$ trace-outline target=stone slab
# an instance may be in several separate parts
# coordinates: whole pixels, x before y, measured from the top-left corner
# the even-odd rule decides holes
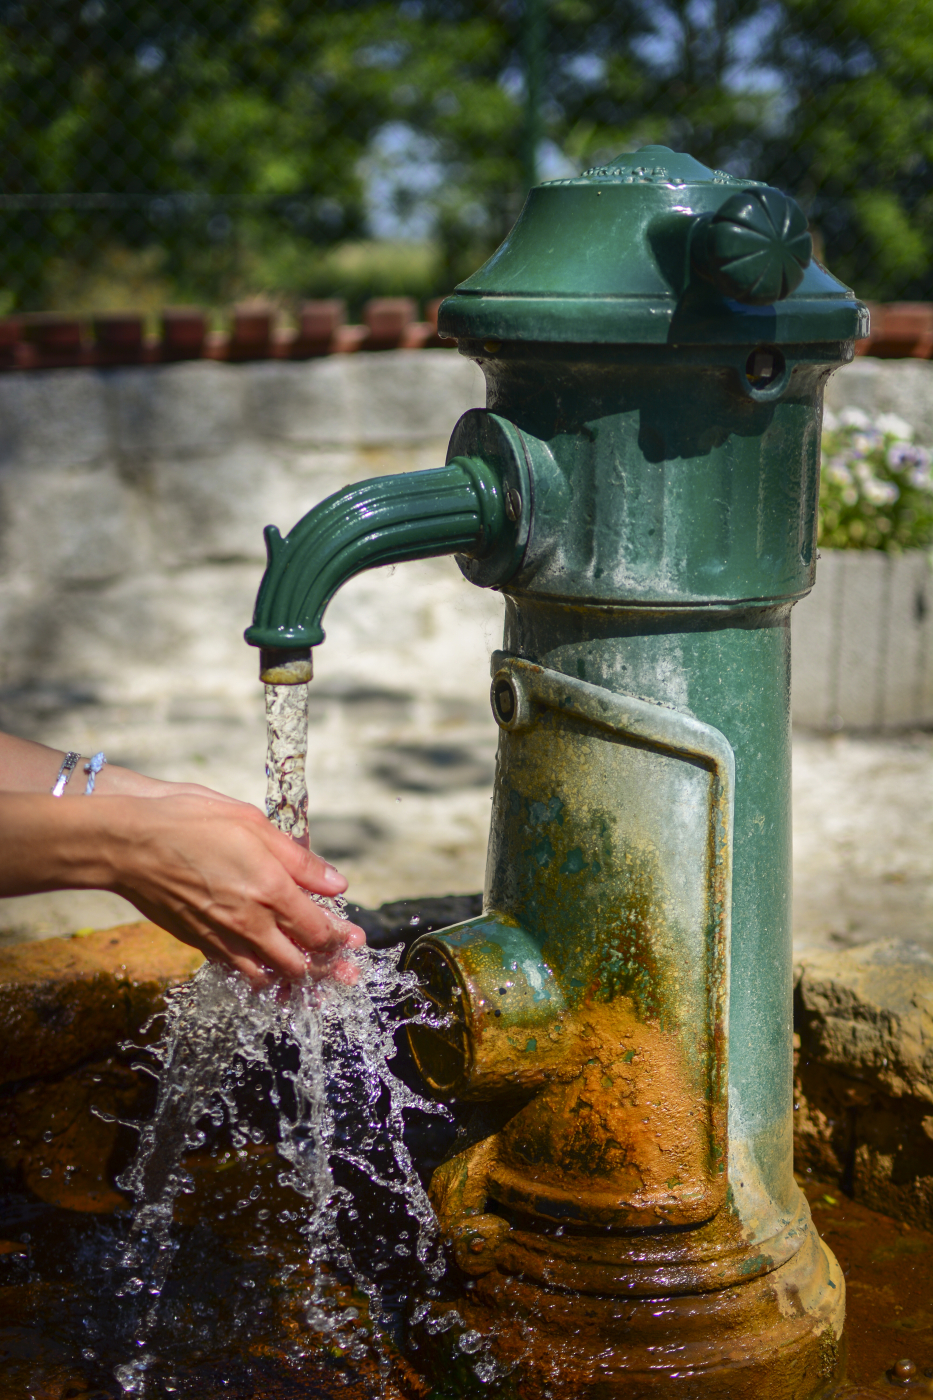
[[[190,976],[203,962],[202,955],[151,923],[142,922],[81,935],[51,939],[0,949],[0,1084],[60,1073],[83,1061],[110,1051],[122,1040],[135,1033],[160,1006],[165,990]]]
[[[244,402],[247,380],[238,367],[198,362],[182,364],[114,370],[104,378],[111,420],[111,450],[116,457],[127,460],[131,467],[139,458],[215,456],[251,435]],[[79,374],[89,374],[93,371],[72,371]]]
[[[836,953],[826,950],[810,953],[799,964],[797,987],[800,1007],[805,1019],[808,1053],[816,1054],[824,1065],[854,1075],[864,1084],[896,1098],[917,1097],[933,1105],[933,953],[910,942],[887,939]]]
[[[800,962],[796,970],[795,1166],[822,1179],[838,1179],[842,1187],[871,1207],[925,1228],[933,1227],[933,954],[913,944],[885,939],[843,952],[815,951]]]
[[[32,375],[0,375],[0,472],[22,471],[37,467],[61,470],[96,462],[105,457],[110,447],[110,421],[105,380],[97,371],[64,369],[38,372]]]
[[[485,402],[485,385],[480,369],[471,361],[445,350],[403,351],[332,357],[291,365],[254,365],[246,367],[247,421],[257,435],[299,446],[376,446],[414,443],[448,438],[456,421],[467,409]]]

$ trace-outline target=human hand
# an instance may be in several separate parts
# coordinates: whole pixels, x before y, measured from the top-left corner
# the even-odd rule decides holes
[[[347,921],[342,921],[308,897],[307,891],[330,896],[344,892],[348,883],[333,867],[277,830],[254,806],[197,791],[163,796],[156,802],[94,796],[97,810],[119,805],[121,820],[109,823],[108,860],[111,866],[106,886],[129,900],[151,920],[202,951],[209,958],[237,968],[257,986],[278,977],[294,980],[332,975],[346,981],[355,981],[356,971],[346,952],[365,943],[364,931]]]
[[[153,799],[97,795],[84,802],[64,802],[48,794],[0,792],[0,897],[68,889],[107,889],[124,896],[148,917],[212,959],[239,969],[257,985],[278,977],[294,980],[332,975],[353,982],[357,973],[348,953],[365,942],[363,931],[310,900],[308,891],[333,896],[346,889],[346,880],[323,860],[277,830],[255,807],[211,794],[182,794]]]

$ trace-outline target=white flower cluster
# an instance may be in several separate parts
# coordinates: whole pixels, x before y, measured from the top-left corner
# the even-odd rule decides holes
[[[909,484],[918,489],[933,492],[930,452],[913,442],[914,428],[897,414],[882,414],[873,420],[858,408],[846,408],[837,416],[829,410],[824,410],[823,433],[832,435],[830,446],[835,449],[832,456],[824,456],[822,468],[827,480],[841,487],[843,503],[852,507],[860,498],[876,506],[892,504],[899,498],[900,489],[894,481],[880,479],[873,468],[881,459],[891,472],[906,473]]]

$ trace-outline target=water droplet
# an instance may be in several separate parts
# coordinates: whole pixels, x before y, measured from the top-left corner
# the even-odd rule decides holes
[[[481,1383],[488,1384],[496,1380],[499,1374],[499,1369],[494,1360],[490,1357],[483,1357],[475,1363],[473,1369],[474,1373],[481,1382]]]

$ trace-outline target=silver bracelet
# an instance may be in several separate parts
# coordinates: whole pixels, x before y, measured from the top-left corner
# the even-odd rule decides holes
[[[87,782],[84,795],[89,795],[93,793],[97,776],[107,761],[105,754],[101,751],[91,757],[88,762],[84,765],[84,771],[88,776]]]
[[[79,760],[80,756],[76,751],[67,752],[59,770],[56,780],[50,791],[53,796],[59,798],[63,796],[65,788]]]

